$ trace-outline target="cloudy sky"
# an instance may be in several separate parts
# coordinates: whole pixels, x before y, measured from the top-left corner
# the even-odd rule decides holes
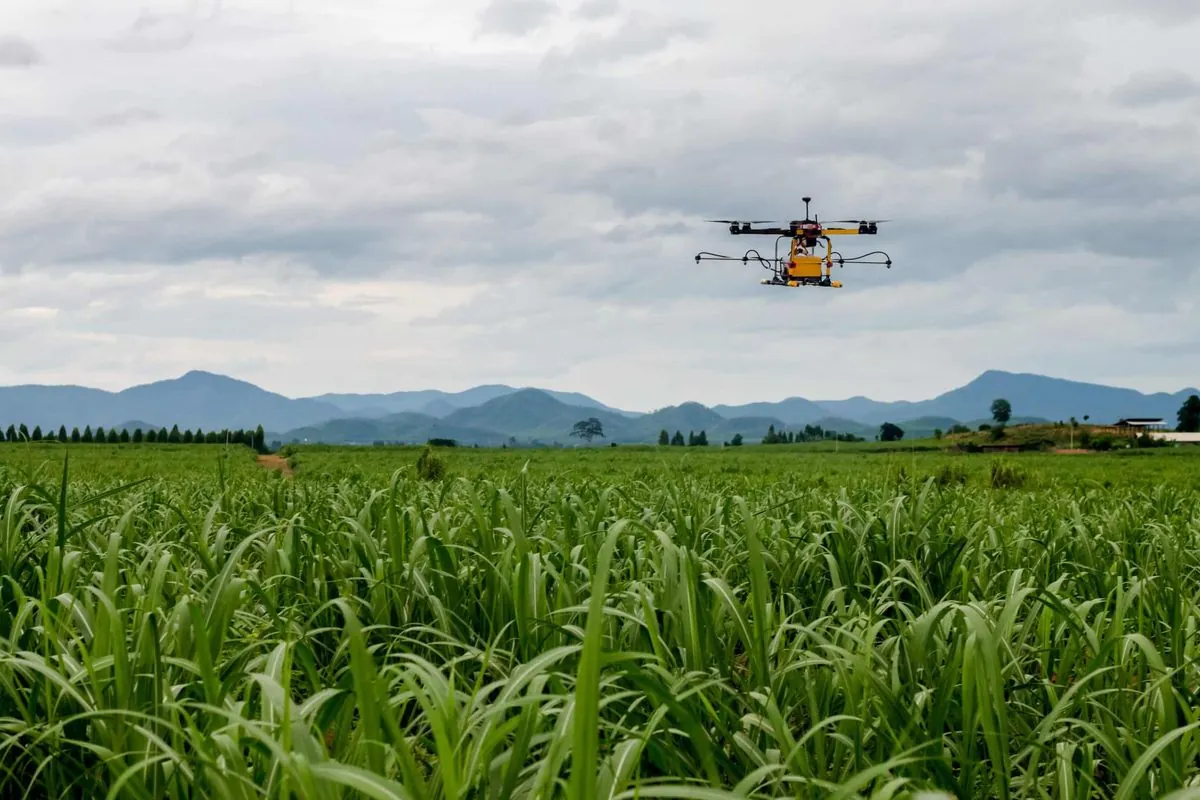
[[[713,404],[788,397],[918,399],[949,389],[992,367],[1171,391],[1200,382],[1200,54],[1200,5],[1191,0],[1058,0],[1049,14],[1040,0],[855,0],[815,4],[768,0],[346,0],[5,0],[0,18],[0,383],[76,383],[113,389],[206,368],[289,394],[464,387],[489,381],[583,391],[611,404],[642,410],[691,399]],[[760,287],[761,267],[692,260],[698,250],[736,254],[774,241],[737,239],[704,218],[790,219],[802,215],[805,194],[824,218],[890,218],[876,238],[837,242],[845,255],[886,248],[895,266],[845,266],[839,291]]]

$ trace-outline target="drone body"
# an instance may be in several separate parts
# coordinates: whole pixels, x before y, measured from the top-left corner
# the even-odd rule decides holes
[[[706,252],[697,253],[695,259],[698,264],[701,260],[740,260],[745,264],[753,260],[772,272],[772,278],[760,280],[761,284],[792,287],[809,286],[840,288],[842,283],[831,279],[831,270],[835,261],[841,268],[846,262],[857,263],[884,264],[890,269],[892,259],[880,250],[847,260],[833,250],[831,237],[837,235],[876,235],[880,220],[837,220],[838,223],[854,223],[856,228],[829,227],[808,215],[811,197],[804,197],[805,219],[791,221],[787,227],[756,228],[752,226],[768,221],[707,220],[711,222],[728,223],[730,235],[768,235],[777,237],[775,258],[767,259],[751,248],[740,259]],[[787,256],[779,256],[780,239],[792,240]],[[822,239],[826,245],[824,255],[819,255],[816,251]],[[865,261],[871,255],[883,255],[884,261]]]

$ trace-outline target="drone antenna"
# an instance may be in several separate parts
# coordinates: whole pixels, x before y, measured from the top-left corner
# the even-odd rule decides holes
[[[807,196],[802,198],[803,202],[804,202],[806,207],[805,212],[805,219],[810,221],[809,208],[809,204],[812,198]]]

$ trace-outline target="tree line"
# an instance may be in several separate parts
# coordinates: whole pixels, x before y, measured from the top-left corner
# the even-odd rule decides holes
[[[177,425],[167,428],[143,430],[138,428],[131,432],[126,429],[111,428],[106,431],[102,425],[93,430],[87,425],[82,432],[75,426],[68,435],[66,427],[61,425],[56,433],[52,431],[43,432],[40,426],[35,426],[31,432],[25,424],[9,425],[0,440],[10,442],[33,441],[56,441],[60,443],[155,444],[228,444],[249,446],[261,453],[266,452],[265,432],[261,424],[255,429],[224,430],[205,432],[201,429],[180,431]]]
[[[709,444],[706,431],[701,430],[698,434],[690,430],[686,442],[680,430],[677,430],[673,436],[669,436],[667,431],[664,429],[659,433],[658,444],[662,446],[706,446]]]

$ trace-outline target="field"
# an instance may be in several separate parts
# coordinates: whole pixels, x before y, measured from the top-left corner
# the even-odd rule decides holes
[[[417,474],[418,449],[301,447],[292,458],[293,476],[259,465],[250,449],[203,446],[0,444],[0,797],[153,798],[615,798],[828,797],[1099,798],[1200,797],[1200,448],[1085,454],[958,455],[899,447],[594,448],[582,451],[446,450]]]

